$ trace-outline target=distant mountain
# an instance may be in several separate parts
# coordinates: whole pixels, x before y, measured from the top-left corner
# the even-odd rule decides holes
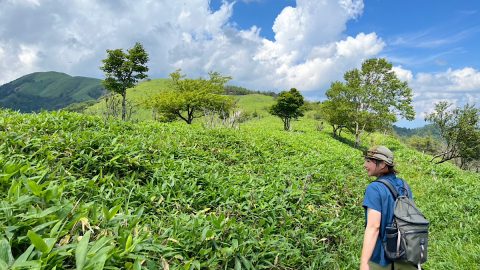
[[[42,110],[55,110],[63,108],[71,104],[81,102],[98,99],[105,91],[99,79],[84,77],[73,77],[64,73],[55,72],[38,72],[26,75],[6,84],[0,86],[0,107],[9,108],[23,112],[34,112]]]
[[[425,125],[424,127],[409,129],[411,128],[405,128],[394,126],[396,125],[393,126],[395,133],[401,137],[410,137],[415,135],[417,136],[424,137],[431,136],[435,138],[440,138],[440,131],[432,124],[428,124],[430,125]]]

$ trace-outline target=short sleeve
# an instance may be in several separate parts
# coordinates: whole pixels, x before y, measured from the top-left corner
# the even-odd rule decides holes
[[[382,208],[382,202],[379,189],[378,190],[378,186],[373,183],[372,183],[367,186],[363,202],[363,207],[366,208],[370,208],[375,210],[381,212]]]

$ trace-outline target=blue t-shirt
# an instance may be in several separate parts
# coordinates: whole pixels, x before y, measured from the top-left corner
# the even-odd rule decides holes
[[[385,239],[385,228],[393,222],[394,202],[393,196],[387,187],[383,183],[373,182],[367,186],[364,197],[363,206],[365,209],[365,220],[367,220],[367,208],[373,209],[381,213],[381,220],[379,234],[371,259],[369,260],[382,266],[386,266],[392,262],[386,257],[382,243]],[[394,174],[393,173],[378,177],[389,181],[394,186],[399,194],[404,194],[403,181]],[[407,186],[409,197],[412,198],[411,190]]]

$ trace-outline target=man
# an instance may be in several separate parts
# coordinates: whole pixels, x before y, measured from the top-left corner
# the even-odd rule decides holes
[[[386,257],[382,241],[385,241],[385,228],[393,221],[394,205],[394,199],[387,187],[383,184],[378,182],[372,182],[367,186],[364,198],[363,205],[365,209],[366,225],[361,256],[360,270],[370,270],[383,269],[387,270],[394,269],[416,269],[416,267],[407,263],[401,262],[392,262]],[[404,194],[406,191],[412,199],[412,193],[406,184],[407,190],[405,190],[403,180],[396,176],[397,172],[394,167],[394,157],[392,151],[384,146],[377,146],[369,149],[365,154],[364,168],[366,169],[368,176],[385,179],[393,185],[399,194]]]

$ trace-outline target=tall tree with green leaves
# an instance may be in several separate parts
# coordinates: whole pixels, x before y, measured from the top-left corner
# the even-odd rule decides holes
[[[464,168],[468,163],[476,160],[480,160],[480,109],[472,105],[467,104],[462,108],[457,108],[451,109],[452,104],[448,102],[444,101],[436,104],[435,109],[431,114],[427,115],[426,120],[433,123],[439,128],[441,136],[445,142],[445,146],[441,153],[437,154],[433,157],[432,162],[437,159],[436,163],[442,163],[446,161],[458,158],[460,161],[460,167]]]
[[[277,116],[281,118],[284,124],[284,130],[289,131],[291,127],[291,119],[296,119],[304,115],[304,111],[303,107],[304,103],[304,99],[300,92],[296,88],[292,88],[288,91],[283,91],[278,95],[276,104],[275,104],[270,108],[269,112],[273,115]]]
[[[330,124],[344,127],[350,132],[355,135],[355,145],[358,147],[360,143],[360,137],[363,132],[371,132],[380,129],[389,127],[396,121],[398,116],[402,117],[409,120],[413,120],[415,115],[412,104],[412,91],[408,86],[407,82],[400,81],[392,69],[392,64],[385,59],[381,58],[374,58],[363,61],[361,69],[354,69],[349,71],[344,74],[344,78],[345,82],[334,82],[326,93],[328,99],[326,107],[331,109],[325,111],[329,114]]]
[[[109,91],[120,94],[122,97],[122,120],[126,120],[126,95],[127,89],[135,86],[138,81],[148,77],[146,73],[148,70],[147,63],[149,59],[148,54],[140,43],[137,42],[134,46],[125,53],[122,49],[107,50],[107,58],[102,60],[103,64],[100,68],[104,72],[106,77],[103,83],[104,87]]]
[[[345,97],[341,95],[348,92],[342,88],[346,87],[343,83],[339,82],[334,82],[327,93],[327,97],[335,97],[337,98],[327,100],[321,103],[320,110],[323,119],[330,123],[333,129],[333,137],[338,137],[341,135],[341,131],[345,128],[346,124],[349,120],[350,115],[353,113],[354,105]]]
[[[172,81],[172,90],[163,91],[151,100],[149,103],[152,108],[169,120],[177,118],[184,120],[187,124],[191,124],[194,118],[202,116],[207,109],[210,112],[216,112],[221,114],[227,112],[233,107],[234,103],[231,97],[224,95],[224,85],[232,78],[228,76],[223,76],[217,72],[209,72],[209,79],[197,78],[199,79],[191,79],[182,74],[180,69],[170,74]]]

